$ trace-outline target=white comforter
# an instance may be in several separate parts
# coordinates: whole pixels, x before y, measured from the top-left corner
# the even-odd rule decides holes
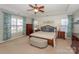
[[[54,32],[49,32],[37,31],[39,32],[32,33],[31,36],[39,37],[48,39],[52,39],[51,40],[56,38],[56,33]]]

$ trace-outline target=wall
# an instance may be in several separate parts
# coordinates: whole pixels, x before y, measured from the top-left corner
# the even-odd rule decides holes
[[[79,33],[79,24],[73,24],[73,32],[75,33]],[[77,22],[75,21],[79,20],[79,10],[75,12],[73,16],[74,17],[74,21],[72,22]]]
[[[4,13],[0,12],[0,42],[2,42],[3,38],[3,14]]]
[[[36,19],[39,23],[39,29],[41,26],[48,25],[46,24],[57,27],[58,31],[59,30],[61,23],[61,19],[66,18],[68,17],[65,15],[59,15],[57,16],[49,16],[36,18]]]
[[[26,24],[32,24],[32,18],[31,17],[27,17],[26,20]]]

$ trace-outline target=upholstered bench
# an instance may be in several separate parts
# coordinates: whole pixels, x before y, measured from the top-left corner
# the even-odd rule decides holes
[[[44,48],[48,46],[47,40],[39,38],[31,37],[29,41],[31,45],[41,48]]]

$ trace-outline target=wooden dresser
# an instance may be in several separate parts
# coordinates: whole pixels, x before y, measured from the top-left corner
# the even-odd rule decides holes
[[[26,35],[31,35],[29,34],[33,33],[33,28],[32,24],[26,24]]]
[[[58,38],[65,39],[65,32],[63,31],[58,31]]]
[[[72,47],[74,52],[77,54],[79,54],[79,35],[75,34],[73,34],[72,37],[72,42],[71,47]]]

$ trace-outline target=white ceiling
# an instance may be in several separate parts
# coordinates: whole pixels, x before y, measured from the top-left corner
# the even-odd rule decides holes
[[[45,6],[45,9],[44,7],[45,12],[43,13],[39,13],[41,12],[37,13],[37,16],[41,16],[52,15],[56,15],[69,14],[70,15],[77,11],[79,8],[79,4],[40,4]],[[29,4],[1,4],[0,6],[0,10],[1,8],[2,10],[12,12],[12,13],[21,15],[25,16],[29,16],[34,17],[35,16],[34,11],[27,11],[28,9],[32,9],[27,5]]]

